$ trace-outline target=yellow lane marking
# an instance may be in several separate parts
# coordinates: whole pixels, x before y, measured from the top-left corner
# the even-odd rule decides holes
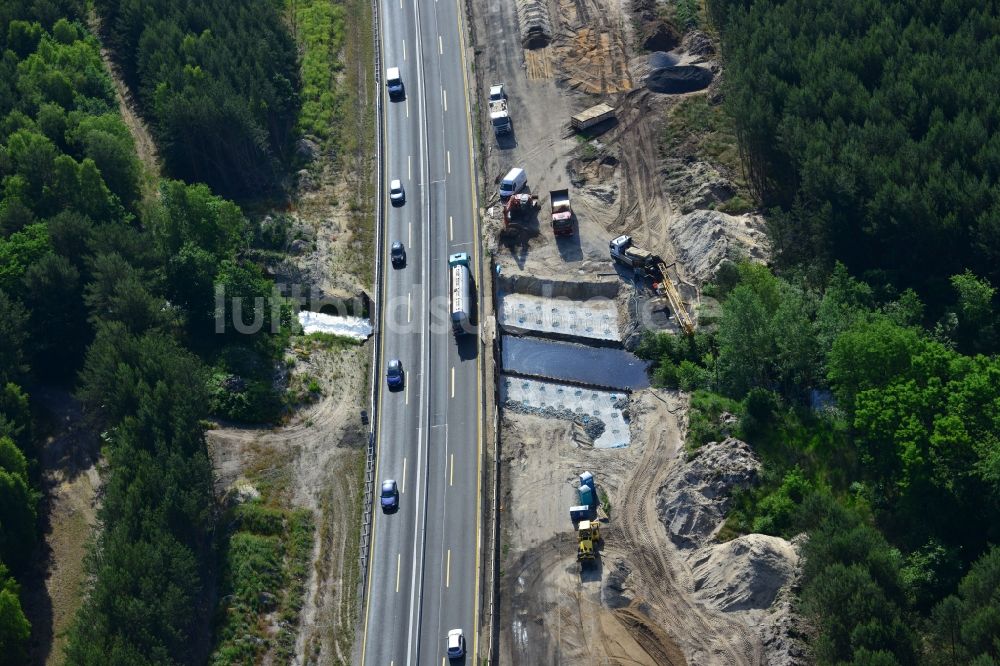
[[[463,27],[463,6],[459,0],[455,0],[457,25],[464,86],[463,97],[464,112],[466,119],[467,142],[469,158],[469,179],[472,205],[471,210],[474,242],[473,247],[474,266],[479,267],[480,231],[480,222],[478,214],[478,200],[476,186],[474,143],[470,110],[468,103],[469,92],[468,67],[466,60],[466,51],[467,47]],[[472,628],[472,655],[478,655],[479,583],[480,575],[482,531],[481,516],[481,495],[483,448],[482,426],[483,410],[477,409],[477,430],[476,434],[477,448],[476,501],[476,539],[474,589],[473,593],[475,622]],[[482,354],[477,354],[477,372],[476,381],[477,395],[484,399],[482,384]]]
[[[401,562],[401,553],[397,553],[397,566],[396,589],[396,593],[400,592],[399,591],[400,582]]]
[[[368,592],[365,596],[365,609],[361,663],[364,663],[367,647],[367,636],[373,575],[374,567],[371,562],[374,558],[376,542],[376,531],[374,527],[375,518],[373,514],[372,521],[373,526],[369,548],[369,564],[367,568],[366,585]],[[380,304],[379,311],[380,326],[379,335],[385,330],[385,311],[384,304]],[[381,428],[376,430],[375,448],[377,452],[381,451]],[[382,271],[381,279],[382,283],[382,294],[387,293],[387,285],[388,279],[386,271]],[[376,360],[376,368],[382,368],[383,351],[381,345]],[[379,120],[383,137],[387,132],[387,128],[385,114]],[[375,478],[378,480],[381,463],[381,456],[376,454],[376,463]],[[383,190],[381,194],[383,198],[383,208],[389,203],[387,190]],[[385,224],[385,215],[381,221],[383,237],[387,230]],[[380,42],[377,46],[384,54],[384,49],[380,37]],[[380,390],[379,395],[380,407],[383,400],[383,394]],[[388,163],[387,156],[389,152],[388,147],[383,158]],[[374,515],[375,510],[373,501],[372,511]]]

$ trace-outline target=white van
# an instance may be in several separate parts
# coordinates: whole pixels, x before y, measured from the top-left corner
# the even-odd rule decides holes
[[[521,168],[512,168],[502,180],[499,187],[499,194],[502,199],[509,197],[517,193],[525,187],[527,178],[525,170]]]

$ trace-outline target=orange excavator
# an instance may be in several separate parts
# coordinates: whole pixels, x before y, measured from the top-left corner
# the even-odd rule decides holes
[[[539,200],[537,195],[533,194],[516,194],[509,197],[503,207],[503,233],[506,235],[518,234],[522,228],[521,224],[515,220],[529,215],[531,211],[539,209]]]

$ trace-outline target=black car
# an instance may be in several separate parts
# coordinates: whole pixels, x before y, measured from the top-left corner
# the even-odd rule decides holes
[[[406,253],[403,244],[398,241],[392,243],[390,253],[391,262],[394,268],[400,268],[405,266],[406,262]]]
[[[380,499],[381,507],[384,513],[390,513],[398,510],[399,502],[399,494],[395,480],[384,480],[382,484]]]
[[[400,359],[393,359],[389,361],[386,373],[387,384],[390,390],[399,389],[403,389],[405,375]]]

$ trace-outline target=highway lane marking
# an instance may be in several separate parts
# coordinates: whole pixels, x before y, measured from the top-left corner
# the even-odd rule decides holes
[[[450,453],[450,465],[449,482],[449,486],[453,486],[454,464],[454,455]]]
[[[443,42],[442,37],[443,36],[439,35],[439,55],[443,55]]]
[[[453,217],[449,215],[449,241],[453,241]]]
[[[408,292],[407,311],[407,315],[408,313],[407,319],[408,323],[412,321],[411,302],[412,292]]]
[[[447,552],[446,576],[446,587],[450,587],[450,567],[451,551],[450,548]]]
[[[426,538],[428,491],[428,456],[423,455],[429,442],[429,434],[424,426],[430,419],[429,396],[429,373],[422,371],[420,375],[420,391],[418,417],[419,438],[417,447],[415,509],[413,522],[415,533],[413,541],[406,646],[406,666],[414,666],[419,660],[421,637],[419,632],[421,608],[420,597],[423,587]],[[419,139],[419,158],[418,173],[422,189],[429,177],[428,126],[424,63],[419,54],[423,53],[422,44],[421,14],[418,7],[418,0],[413,0],[415,39],[417,90],[417,123]],[[420,197],[419,223],[422,228],[422,247],[430,247],[430,199],[422,193]],[[429,337],[423,324],[428,324],[426,312],[422,312],[420,331],[420,368],[427,368],[430,363]],[[422,298],[426,297],[430,262],[422,261],[421,268]]]
[[[396,588],[395,590],[397,594],[399,591],[400,580],[401,568],[401,553],[397,553],[397,569],[396,584]]]
[[[402,40],[403,55],[403,59],[405,62],[406,58],[406,44],[405,39]]]
[[[447,93],[446,89],[442,88],[442,91],[443,109],[446,113],[447,111]]]
[[[405,456],[403,459],[403,467],[401,485],[401,493],[405,493],[406,477],[406,468],[407,460]]]
[[[408,97],[405,101],[405,105],[406,115],[407,119],[409,116],[409,103]]]
[[[455,370],[453,366],[451,369],[451,398],[455,398]]]
[[[411,158],[413,156],[409,155],[408,156],[408,180],[412,180]]]
[[[408,395],[409,383],[407,382],[404,389],[404,400],[406,401],[403,403],[408,405]]]
[[[408,246],[412,247],[413,243],[412,242],[412,222],[408,222]]]
[[[447,171],[450,175],[451,172],[450,157],[450,151],[446,151],[447,163]]]

